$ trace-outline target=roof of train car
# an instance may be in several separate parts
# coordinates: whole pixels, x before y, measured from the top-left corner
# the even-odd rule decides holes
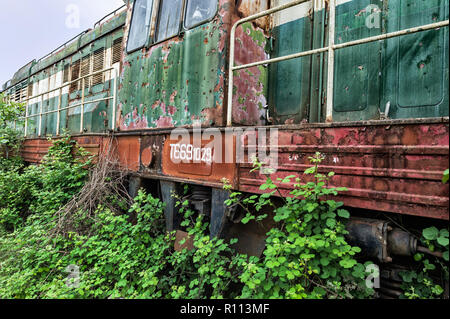
[[[21,82],[32,75],[62,60],[75,53],[80,49],[109,33],[124,25],[125,23],[127,11],[125,9],[129,0],[123,0],[125,4],[102,18],[94,24],[94,28],[86,30],[82,32],[43,57],[38,60],[34,60],[21,67],[14,75],[12,79],[3,84],[0,88],[0,92],[6,91],[8,89]],[[109,19],[105,21],[109,16]]]

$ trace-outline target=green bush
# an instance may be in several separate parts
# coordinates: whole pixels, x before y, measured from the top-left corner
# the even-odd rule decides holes
[[[342,188],[327,188],[328,180],[333,174],[326,176],[319,173],[318,167],[323,158],[319,152],[309,160],[315,165],[304,172],[306,176],[310,176],[309,181],[302,182],[295,175],[277,179],[282,184],[288,184],[295,178],[294,190],[285,198],[278,187],[269,177],[259,189],[269,192],[259,196],[254,195],[244,200],[242,207],[253,205],[258,212],[264,206],[275,207],[270,198],[277,193],[284,199],[284,205],[275,209],[274,221],[278,224],[268,232],[264,254],[261,259],[253,258],[244,263],[244,271],[240,277],[245,286],[240,297],[247,298],[362,298],[370,296],[375,292],[365,286],[365,265],[361,264],[354,257],[362,250],[358,247],[353,247],[346,242],[345,222],[350,216],[349,212],[341,208],[342,204],[327,198],[337,195],[338,191],[346,191]],[[252,216],[251,211],[247,211],[247,216],[241,221],[245,223],[252,219],[261,220],[267,216]],[[227,204],[236,204],[241,193],[233,193]],[[261,164],[256,162],[256,170],[261,169]]]

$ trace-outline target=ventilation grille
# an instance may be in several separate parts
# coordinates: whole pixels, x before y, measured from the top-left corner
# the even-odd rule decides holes
[[[20,90],[20,102],[25,102],[28,97],[28,88],[29,87],[25,86]]]
[[[93,72],[101,71],[104,68],[105,52],[104,48],[100,48],[102,49],[99,49],[94,52],[93,61]],[[100,84],[104,82],[104,75],[103,73],[99,73],[95,75],[94,74],[92,81],[92,85],[95,85]]]
[[[81,62],[81,78],[90,74],[91,66],[91,58],[89,54],[88,56],[84,57]],[[90,78],[84,78],[85,88],[89,88],[90,84]],[[81,82],[82,84],[82,81]]]
[[[31,82],[28,86],[28,94],[27,92],[28,98],[29,98],[33,96],[33,85]]]
[[[63,73],[63,83],[65,83],[69,82],[69,77],[70,67],[69,65],[65,65]]]
[[[80,75],[80,61],[76,61],[72,66],[72,70],[71,75],[72,77],[72,81],[79,79]],[[74,91],[78,90],[79,86],[79,81],[71,83],[70,87],[70,91],[71,93]]]
[[[112,64],[118,63],[121,61],[122,51],[122,42],[123,38],[122,37],[115,40],[114,39],[113,45],[113,49]]]

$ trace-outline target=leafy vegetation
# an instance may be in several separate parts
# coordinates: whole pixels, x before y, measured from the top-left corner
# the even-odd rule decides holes
[[[188,201],[179,200],[178,208],[183,217],[181,225],[186,235],[178,244],[191,243],[182,249],[175,250],[176,233],[165,231],[164,203],[140,190],[132,205],[118,192],[110,192],[100,201],[89,201],[89,205],[76,205],[74,201],[93,178],[93,159],[67,135],[55,141],[40,166],[27,166],[18,158],[12,157],[0,160],[0,298],[299,298],[368,298],[375,293],[365,285],[367,263],[361,264],[356,257],[361,249],[347,244],[345,223],[351,215],[332,197],[346,189],[327,187],[332,174],[324,175],[319,172],[319,165],[323,158],[319,153],[310,159],[314,165],[305,172],[304,178],[288,176],[275,182],[268,178],[260,188],[263,194],[246,197],[224,185],[231,192],[227,205],[239,205],[246,213],[241,223],[261,222],[270,217],[262,211],[272,211],[275,225],[267,234],[265,251],[260,258],[238,254],[232,247],[238,241],[233,238],[230,242],[209,236],[209,226],[204,216],[190,209]],[[442,295],[442,287],[433,283],[431,272],[438,267],[443,268],[448,281],[448,268],[437,259],[432,261],[421,253],[415,257],[421,262],[422,269],[404,273],[405,298],[430,298]],[[448,231],[430,228],[423,231],[424,242],[430,250],[446,250],[443,257],[448,263]],[[21,112],[19,107],[8,111],[4,102],[1,116],[12,120]],[[280,185],[293,182],[294,189],[289,195],[283,194]],[[92,185],[111,185],[115,183],[102,183],[101,179],[112,179],[107,175],[101,174]],[[54,231],[60,227],[61,220],[72,223],[64,232]],[[284,201],[281,205],[275,205],[275,194]],[[63,219],[61,217],[62,208],[68,206]],[[255,161],[255,171],[263,165]]]
[[[268,177],[265,184],[261,185],[260,190],[269,192],[259,196],[254,195],[244,200],[243,205],[254,204],[257,212],[264,206],[273,206],[277,225],[268,232],[264,254],[261,259],[253,258],[244,263],[244,271],[240,277],[244,285],[241,297],[246,298],[363,298],[371,296],[375,292],[365,286],[366,266],[355,260],[355,255],[361,251],[359,247],[353,247],[346,242],[345,222],[350,216],[349,212],[342,208],[342,203],[334,202],[330,197],[345,189],[327,187],[328,180],[334,174],[324,175],[319,173],[319,164],[324,158],[318,153],[310,159],[314,166],[304,172],[309,181],[302,182],[300,178],[293,176],[278,179],[279,184],[286,184],[295,179],[294,190],[284,200],[284,205],[276,208],[270,198],[277,193],[282,195],[279,187]],[[252,219],[263,219],[266,215],[255,216],[248,210],[244,223]],[[228,204],[234,204],[239,201],[240,193],[232,193]],[[255,170],[260,170],[261,164],[256,162]]]
[[[449,281],[448,263],[449,259],[449,233],[448,229],[443,229],[439,230],[435,227],[423,229],[421,241],[430,251],[439,251],[443,252],[442,259],[437,257],[432,256],[421,253],[416,254],[414,258],[419,264],[411,270],[400,272],[403,280],[402,288],[405,293],[400,297],[411,299],[422,299],[439,298],[443,296],[444,290],[442,286],[436,282]]]
[[[25,108],[24,104],[13,102],[9,102],[6,97],[2,92],[0,95],[0,156],[3,154],[5,158],[9,158],[13,156],[17,153],[20,143],[22,139],[22,135],[19,131],[14,128],[14,121],[16,126],[20,126],[24,122],[20,120],[20,116],[22,116],[24,112]]]
[[[422,253],[418,253],[413,258],[418,262],[417,266],[410,270],[404,271],[400,274],[403,280],[402,288],[404,292],[401,298],[416,299],[443,298],[444,288],[436,282],[449,281],[449,272],[448,268],[449,256],[449,233],[448,229],[439,229],[435,227],[430,227],[423,230],[420,242],[428,249],[433,252],[437,251],[442,253],[442,258]],[[444,171],[442,183],[447,183],[449,179],[449,170]]]

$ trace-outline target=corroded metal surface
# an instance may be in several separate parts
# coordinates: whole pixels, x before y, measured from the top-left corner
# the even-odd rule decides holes
[[[200,145],[196,145],[193,140],[193,136],[191,133],[189,141],[184,141],[180,139],[172,139],[168,136],[162,150],[162,171],[164,175],[172,176],[187,179],[221,183],[222,179],[226,179],[230,182],[234,182],[235,178],[236,165],[233,161],[226,163],[226,156],[230,154],[234,154],[235,144],[235,140],[232,136],[227,138],[224,133],[202,139]],[[217,150],[221,146],[221,153]],[[183,157],[183,151],[187,154]],[[215,139],[220,140],[217,144]]]
[[[204,126],[224,126],[225,84],[227,68],[229,33],[232,22],[238,20],[240,14],[233,1],[219,0],[218,14],[211,21],[162,42],[125,55],[124,58],[119,89],[119,98],[117,124],[121,131],[190,126],[197,124]],[[235,87],[241,97],[236,97],[236,105],[235,122],[246,125],[263,125],[262,117],[266,103],[265,93],[267,80],[265,68],[257,68],[239,74]],[[264,32],[250,23],[240,30],[241,46],[237,48],[237,62],[246,62],[250,59],[264,58],[266,39]],[[131,12],[131,6],[128,11],[127,26],[125,33],[125,42],[128,31]],[[252,11],[257,7],[252,6]]]
[[[25,162],[37,164],[41,162],[43,158],[48,152],[49,149],[52,145],[52,141],[45,139],[26,139],[22,147],[21,153],[23,158]],[[76,144],[81,147],[93,155],[97,157],[101,154],[107,142],[103,137],[99,136],[81,136],[72,138],[78,143]]]
[[[280,131],[279,136],[279,169],[272,179],[288,176],[293,174],[303,178],[303,171],[311,165],[308,158],[316,152],[322,152],[326,157],[320,168],[322,172],[336,172],[331,181],[331,186],[347,187],[348,191],[340,194],[337,200],[341,200],[350,207],[443,219],[449,219],[448,207],[449,203],[449,186],[441,183],[443,171],[448,168],[449,152],[449,128],[448,123],[405,125],[401,124],[381,125],[371,125],[359,127],[341,127],[337,125],[324,128],[316,128]],[[259,187],[266,179],[257,172],[251,172],[251,164],[241,164],[239,170],[239,190],[254,193],[260,193]],[[294,185],[280,185],[284,194],[288,194]]]
[[[449,127],[448,119],[443,122],[418,123],[398,121],[361,125],[304,125],[296,129],[281,129],[279,133],[279,167],[277,173],[272,176],[273,180],[294,174],[304,179],[303,171],[311,165],[308,158],[318,151],[326,156],[320,167],[320,171],[324,173],[332,171],[337,174],[330,180],[330,186],[347,187],[349,191],[340,193],[336,200],[342,201],[349,207],[449,220],[449,186],[441,183],[443,171],[448,168],[449,152]],[[130,170],[144,177],[183,183],[190,183],[220,188],[222,178],[226,178],[240,191],[252,193],[261,193],[259,188],[266,178],[257,172],[249,172],[252,168],[251,164],[222,164],[203,162],[174,163],[172,159],[174,155],[172,146],[181,140],[171,140],[169,132],[161,132],[160,134],[144,135],[139,134],[115,136],[117,155],[121,163]],[[27,162],[38,163],[47,152],[51,143],[44,139],[26,140],[22,154]],[[75,137],[79,144],[96,155],[105,148],[110,137],[106,136]],[[222,133],[223,145],[222,154],[232,154],[236,142],[226,143],[224,133]],[[285,183],[281,188],[283,195],[287,195],[294,185]],[[202,143],[203,147],[212,140],[204,139]]]

